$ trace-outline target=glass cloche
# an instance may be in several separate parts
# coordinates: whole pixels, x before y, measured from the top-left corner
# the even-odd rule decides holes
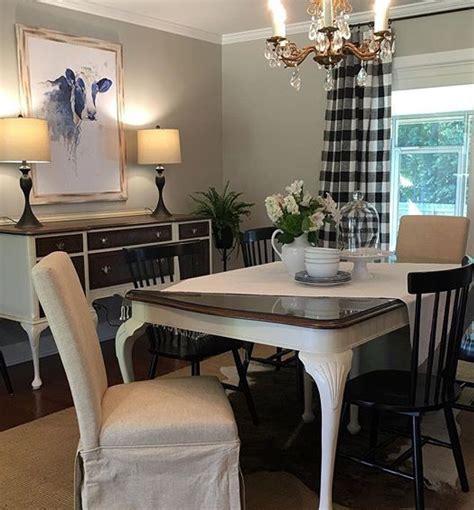
[[[362,250],[368,248],[377,248],[379,245],[379,240],[380,222],[379,215],[374,205],[364,200],[364,194],[360,191],[355,191],[352,195],[353,200],[344,205],[341,209],[341,218],[339,226],[339,240],[340,248],[344,250],[355,251]]]

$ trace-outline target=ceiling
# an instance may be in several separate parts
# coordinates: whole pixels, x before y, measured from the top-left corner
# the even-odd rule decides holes
[[[221,42],[233,34],[265,29],[271,26],[271,17],[267,7],[267,0],[36,0],[42,2],[131,22],[214,42]],[[462,0],[391,0],[391,15],[415,11],[420,13],[450,9],[453,3],[457,7],[474,3],[472,1]],[[309,18],[305,11],[309,0],[282,0],[288,14],[287,24],[307,22]],[[356,21],[367,21],[368,13],[372,11],[375,0],[351,0]]]

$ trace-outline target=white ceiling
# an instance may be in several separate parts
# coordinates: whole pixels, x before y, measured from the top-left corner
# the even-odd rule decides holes
[[[271,26],[271,17],[267,7],[267,0],[36,0],[41,2],[139,24],[215,42],[221,42],[233,34],[265,29]],[[465,6],[474,3],[469,0],[391,0],[391,16],[443,10]],[[289,24],[308,22],[306,10],[308,0],[282,0],[287,10]],[[368,13],[372,11],[375,0],[351,0],[356,21],[367,21]]]

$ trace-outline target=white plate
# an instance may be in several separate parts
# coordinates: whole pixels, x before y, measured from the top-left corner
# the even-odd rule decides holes
[[[351,274],[347,272],[342,271],[338,271],[337,275],[333,277],[321,278],[316,277],[312,277],[305,271],[303,271],[295,274],[295,281],[306,285],[317,286],[334,286],[341,285],[347,283],[351,281]]]

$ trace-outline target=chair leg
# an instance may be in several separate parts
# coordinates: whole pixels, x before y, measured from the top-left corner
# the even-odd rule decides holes
[[[370,446],[371,448],[375,448],[377,446],[378,442],[378,433],[379,425],[380,413],[378,409],[372,409],[371,412],[370,435]]]
[[[154,353],[153,353],[148,372],[148,379],[154,379],[156,375],[158,359],[158,354]]]
[[[412,416],[412,441],[414,465],[414,478],[415,486],[416,510],[424,510],[425,507],[424,502],[424,483],[423,470],[422,449],[421,426],[421,416]]]
[[[279,347],[276,348],[276,353],[279,354],[281,353],[283,349]],[[280,371],[280,366],[276,366],[275,369],[276,371]],[[281,357],[278,357],[277,360],[281,362]]]
[[[0,370],[2,374],[7,390],[10,395],[13,395],[13,389],[9,375],[6,363],[2,352],[0,350]]]
[[[243,362],[243,365],[245,372],[246,375],[251,361],[251,358],[255,344],[250,342],[246,342],[243,348],[243,349],[245,353],[245,358]]]
[[[461,486],[463,492],[469,492],[469,485],[464,461],[454,416],[451,407],[446,407],[444,410],[447,426],[451,444],[456,465]]]
[[[192,376],[200,376],[200,363],[198,359],[197,361],[193,361],[191,364]]]
[[[239,377],[239,390],[243,392],[246,399],[247,405],[254,424],[258,426],[259,422],[250,388],[247,380],[246,373],[239,354],[238,350],[234,349],[232,352]]]

